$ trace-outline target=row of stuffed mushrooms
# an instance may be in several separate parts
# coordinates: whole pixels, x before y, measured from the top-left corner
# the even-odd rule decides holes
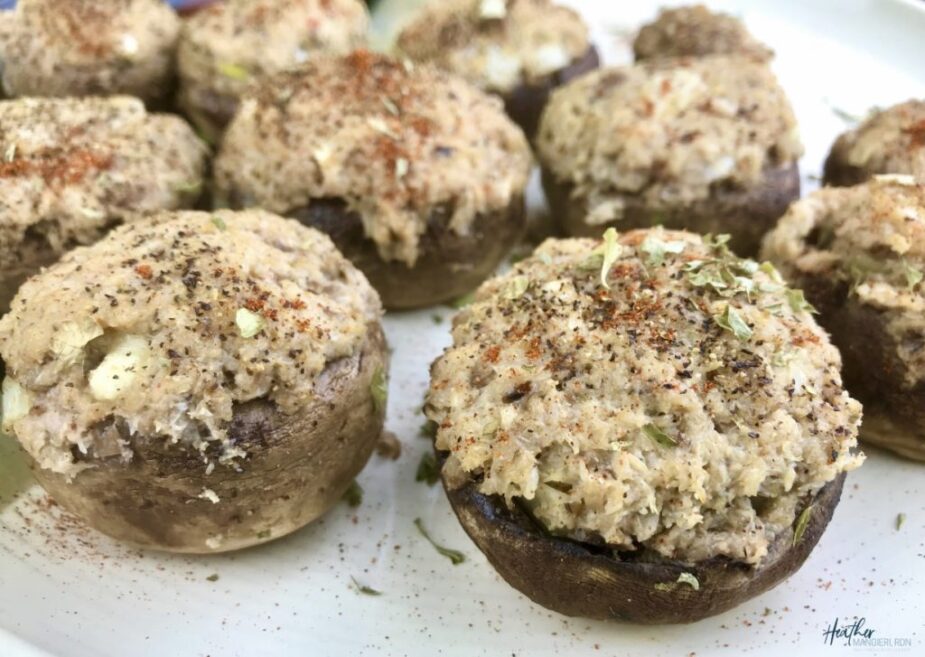
[[[831,517],[846,473],[862,463],[857,437],[925,460],[921,399],[925,332],[921,222],[925,221],[925,103],[913,101],[877,112],[837,140],[826,165],[826,188],[800,201],[797,162],[802,152],[793,111],[768,65],[773,55],[735,19],[697,7],[665,11],[635,39],[636,65],[596,70],[598,58],[578,15],[544,0],[455,0],[430,4],[400,35],[394,57],[353,49],[365,30],[365,7],[344,0],[225,2],[195,13],[182,27],[155,2],[52,4],[22,0],[0,30],[6,94],[31,96],[0,101],[1,287],[11,309],[0,321],[0,353],[4,362],[3,428],[21,442],[41,483],[63,505],[109,535],[136,545],[183,552],[216,552],[256,545],[296,530],[331,508],[366,463],[384,423],[389,359],[380,323],[382,309],[418,307],[454,299],[489,278],[525,230],[524,192],[536,156],[561,239],[550,239],[508,273],[486,281],[453,323],[453,344],[433,366],[426,404],[447,494],[463,526],[506,580],[540,604],[567,614],[645,622],[684,622],[719,613],[775,585],[803,563]],[[145,109],[164,94],[179,33],[180,106],[200,129],[220,136],[216,157],[181,117]],[[61,39],[30,55],[38,33]],[[33,74],[19,79],[13,60],[30,61]],[[42,98],[115,92],[137,96]]]

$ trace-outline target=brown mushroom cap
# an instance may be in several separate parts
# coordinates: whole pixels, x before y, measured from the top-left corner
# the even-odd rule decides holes
[[[599,63],[598,53],[589,40],[588,29],[576,11],[547,0],[519,0],[513,3],[497,2],[490,0],[445,0],[426,4],[402,30],[396,40],[397,54],[413,61],[431,63],[464,78],[475,86],[498,95],[504,100],[507,112],[530,138],[535,134],[541,113],[553,89],[597,67]]]
[[[772,586],[797,568],[828,521],[845,473],[863,462],[855,450],[861,407],[841,387],[839,354],[812,318],[799,290],[788,289],[773,267],[736,257],[721,240],[654,229],[606,234],[604,240],[549,240],[509,272],[485,283],[454,321],[453,344],[434,363],[424,412],[437,426],[435,439],[446,489],[462,523],[506,579],[542,604],[566,613],[652,622],[687,622],[722,611]],[[687,586],[697,593],[678,592],[690,605],[660,594]],[[809,545],[799,545],[810,523]]]
[[[139,99],[120,96],[104,98],[28,98],[0,101],[0,151],[5,155],[0,167],[0,193],[6,201],[0,221],[0,311],[4,311],[21,283],[44,266],[49,265],[70,248],[95,242],[114,226],[144,213],[192,206],[200,196],[207,152],[190,127],[177,116],[148,113]]]
[[[569,235],[599,235],[609,226],[634,228],[662,224],[670,227],[730,233],[736,251],[748,255],[756,252],[760,236],[799,194],[797,162],[802,152],[794,114],[783,90],[766,64],[738,56],[716,55],[695,59],[657,59],[626,67],[603,69],[583,76],[553,92],[542,118],[535,144],[555,216]]]
[[[3,89],[8,96],[45,96],[68,97],[121,94],[136,96],[148,102],[165,100],[174,90],[174,51],[181,23],[174,11],[161,0],[65,0],[19,0],[12,11],[3,13],[3,27],[0,31],[0,55]]]
[[[110,537],[141,547],[184,553],[212,553],[241,549],[282,537],[310,523],[335,505],[367,462],[381,432],[386,410],[369,394],[375,378],[388,368],[387,350],[380,326],[370,325],[370,337],[358,354],[331,363],[318,378],[314,399],[294,414],[284,414],[270,401],[262,399],[236,404],[229,430],[231,441],[249,454],[232,468],[222,466],[207,474],[200,451],[169,444],[160,436],[125,436],[134,458],[127,464],[118,456],[81,458],[80,463],[89,467],[72,478],[31,464],[36,478],[58,503]]]
[[[542,182],[553,215],[566,235],[577,237],[598,237],[608,228],[624,229],[643,228],[660,225],[670,229],[681,229],[704,234],[727,234],[731,235],[730,246],[735,252],[747,255],[757,255],[764,236],[800,195],[801,182],[798,165],[794,163],[787,167],[766,169],[758,183],[743,188],[718,186],[711,189],[708,197],[683,206],[662,208],[654,207],[645,199],[630,195],[626,196],[623,214],[620,219],[602,224],[591,225],[586,221],[589,211],[587,200],[574,194],[575,186],[560,180],[544,169],[542,175]]]
[[[273,76],[248,95],[225,135],[215,166],[217,201],[235,207],[264,207],[287,216],[297,217],[338,237],[338,245],[362,267],[390,307],[406,307],[450,299],[465,285],[469,289],[495,267],[523,228],[523,196],[533,160],[523,132],[506,117],[499,101],[455,77],[427,65],[413,65],[366,51],[357,51],[346,57],[314,59],[302,67]]]
[[[913,459],[925,461],[925,355],[920,347],[925,339],[925,306],[920,283],[925,267],[925,233],[922,222],[925,217],[925,185],[907,176],[876,176],[865,182],[851,187],[822,189],[795,203],[765,239],[762,255],[777,264],[788,281],[804,289],[807,299],[819,310],[819,318],[843,356],[845,386],[864,403],[864,420],[861,430],[861,439]]]
[[[884,109],[875,111],[854,128],[843,133],[836,139],[825,162],[823,182],[827,185],[838,186],[850,186],[863,182],[876,175],[883,174],[895,174],[910,175],[925,183],[925,100],[914,99]]]
[[[419,255],[413,267],[400,262],[382,260],[374,242],[365,236],[361,217],[342,201],[327,199],[313,202],[305,208],[292,210],[290,214],[304,224],[328,234],[344,255],[364,273],[377,290],[385,307],[394,310],[424,307],[460,297],[471,291],[493,273],[523,232],[526,217],[523,199],[519,197],[507,208],[478,215],[467,233],[460,236],[448,226],[451,214],[444,208],[436,208],[428,221],[426,232],[420,238]]]
[[[278,72],[324,54],[342,54],[365,44],[370,14],[360,0],[251,0],[247,2],[218,2],[199,9],[184,22],[177,49],[177,64],[180,81],[178,102],[183,111],[208,138],[217,141],[232,117],[244,92],[259,77]]]
[[[76,249],[23,285],[0,324],[0,351],[5,363],[3,428],[16,437],[33,461],[37,477],[61,503],[107,534],[138,545],[172,551],[205,552],[237,549],[291,532],[330,508],[368,459],[383,424],[387,362],[378,298],[365,279],[321,233],[269,213],[254,210],[237,213],[166,212],[119,227],[94,245]]]
[[[661,10],[654,21],[642,26],[633,43],[633,49],[636,60],[666,57],[704,56],[715,54],[740,54],[759,60],[770,60],[774,52],[753,37],[739,19],[729,14],[711,11],[703,5],[693,5]]]
[[[466,532],[506,581],[536,603],[563,615],[646,624],[689,623],[722,613],[774,587],[799,569],[817,543],[829,522],[840,497],[845,477],[844,473],[825,486],[801,508],[809,509],[807,522],[799,540],[794,541],[794,531],[783,532],[778,536],[761,565],[754,568],[723,558],[716,558],[691,565],[679,561],[663,560],[647,561],[579,542],[552,536],[523,509],[509,507],[501,497],[483,495],[472,481],[456,488],[444,472],[443,483],[453,510]],[[699,585],[697,589],[678,578],[685,573],[693,575]]]

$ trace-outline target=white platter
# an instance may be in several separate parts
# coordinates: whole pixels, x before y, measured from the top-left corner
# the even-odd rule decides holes
[[[11,441],[0,436],[0,657],[55,655],[62,657],[332,655],[760,655],[925,654],[925,469],[869,448],[867,464],[849,477],[843,499],[826,534],[802,570],[778,588],[724,615],[684,627],[638,627],[565,618],[536,606],[502,582],[457,524],[441,491],[413,481],[418,460],[429,445],[417,435],[429,363],[448,342],[449,308],[388,316],[385,326],[394,351],[388,426],[404,443],[400,460],[392,462],[375,456],[359,479],[366,496],[358,510],[341,504],[313,526],[265,547],[226,556],[187,558],[127,550],[50,507],[29,477]],[[744,18],[753,31],[777,50],[776,70],[794,102],[808,151],[803,163],[806,190],[812,188],[828,145],[846,126],[837,109],[861,116],[871,107],[925,95],[925,3],[914,0],[820,0],[742,2],[713,3]],[[628,61],[628,32],[655,13],[657,2],[570,1],[585,14],[609,63]],[[826,643],[824,632],[836,618],[843,625],[862,617],[876,639],[891,639],[893,648]],[[465,552],[467,562],[455,567],[425,542],[412,525],[419,516],[436,540]],[[379,30],[389,30],[408,2],[384,0],[377,21]],[[384,592],[378,597],[358,594],[350,577]],[[542,201],[535,193],[532,210],[541,215]],[[899,512],[908,518],[900,530],[895,527]]]

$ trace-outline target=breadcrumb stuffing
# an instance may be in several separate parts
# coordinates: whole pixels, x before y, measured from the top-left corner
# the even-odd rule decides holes
[[[465,236],[479,214],[505,209],[522,196],[531,170],[532,155],[523,132],[506,117],[500,102],[457,78],[427,65],[414,65],[360,49],[343,58],[319,58],[295,69],[270,77],[247,95],[226,133],[215,166],[216,195],[232,206],[258,206],[286,215],[310,205],[313,200],[342,199],[361,216],[366,236],[375,242],[383,259],[415,264],[419,241],[437,208],[449,212],[449,230]]]
[[[510,505],[519,500],[552,533],[625,551],[645,551],[689,563],[720,556],[758,565],[776,536],[792,527],[800,502],[845,471],[858,467],[864,458],[855,451],[862,407],[842,389],[839,354],[812,318],[801,294],[786,287],[773,267],[734,257],[721,239],[657,230],[631,232],[604,242],[580,239],[547,241],[509,273],[483,284],[473,301],[454,321],[453,344],[434,365],[425,411],[437,425],[436,447],[449,453],[443,470],[449,481],[474,480],[482,493],[501,496]]]
[[[571,185],[575,195],[587,200],[589,225],[605,224],[622,218],[627,197],[642,198],[651,209],[680,207],[708,197],[716,186],[743,187],[758,183],[769,169],[792,166],[803,152],[793,111],[782,88],[766,65],[737,56],[713,56],[704,58],[647,61],[628,67],[604,69],[588,74],[554,92],[541,121],[537,143],[538,159],[557,181]]]
[[[378,297],[367,281],[321,233],[263,211],[200,213],[196,212],[161,213],[117,229],[95,245],[70,251],[61,261],[25,283],[14,300],[11,311],[0,320],[0,352],[7,368],[4,389],[13,388],[21,401],[14,414],[4,417],[4,429],[14,434],[41,467],[70,475],[82,469],[80,455],[103,457],[126,452],[129,436],[139,435],[199,449],[207,460],[230,461],[245,454],[227,435],[235,404],[261,398],[270,399],[284,415],[295,413],[314,397],[316,380],[329,363],[361,350],[381,313]],[[242,308],[261,318],[260,330],[243,336],[235,320]]]
[[[788,279],[798,281],[813,277],[822,277],[834,286],[841,284],[856,301],[877,311],[896,347],[896,361],[902,364],[903,387],[910,388],[925,379],[925,351],[918,347],[921,335],[925,334],[925,295],[920,284],[925,276],[925,182],[917,182],[909,176],[885,175],[875,177],[863,184],[844,188],[824,188],[793,204],[774,229],[765,237],[762,254],[777,264]]]
[[[14,9],[0,13],[0,59],[4,92],[10,96],[73,96],[127,94],[150,100],[163,99],[171,90],[174,77],[174,54],[181,19],[161,0],[19,0]]]
[[[899,174],[910,175],[925,183],[925,100],[910,100],[886,109],[875,111],[855,128],[839,136],[832,148],[831,158],[833,163],[859,169],[869,176],[876,174]]]
[[[370,18],[365,4],[359,0],[229,0],[217,3],[198,11],[185,21],[178,46],[177,63],[181,83],[180,102],[185,109],[194,111],[199,107],[218,104],[217,98],[228,98],[232,105],[258,77],[281,71],[324,54],[344,54],[365,43]]]
[[[773,58],[773,51],[753,37],[739,19],[729,14],[711,11],[705,6],[700,4],[669,9],[662,9],[655,20],[641,28],[633,44],[634,53],[637,60],[664,57],[702,56],[716,54],[739,54],[761,61]]]
[[[525,84],[537,84],[581,58],[591,47],[587,27],[576,11],[547,0],[444,0],[426,4],[398,36],[396,47],[398,54],[417,62],[429,62],[460,76],[482,89],[503,94]]]
[[[117,95],[109,98],[25,98],[0,102],[0,249],[0,268],[18,267],[38,240],[55,254],[62,254],[69,246],[92,243],[114,225],[141,213],[187,207],[201,194],[207,151],[187,124],[176,116],[147,113],[141,100]]]

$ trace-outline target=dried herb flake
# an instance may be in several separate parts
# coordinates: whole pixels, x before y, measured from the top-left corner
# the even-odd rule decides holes
[[[384,369],[379,365],[375,371],[372,379],[370,383],[370,391],[374,406],[376,412],[380,412],[386,408],[388,396],[387,379]]]
[[[356,508],[362,503],[364,492],[361,486],[354,480],[343,494],[342,499],[351,507]]]
[[[648,423],[642,427],[642,431],[652,440],[662,446],[667,447],[676,447],[678,442],[653,423]]]
[[[361,585],[352,575],[351,580],[354,587],[357,592],[366,595],[374,596],[378,596],[382,595],[382,592],[365,585]]]
[[[696,591],[699,591],[700,587],[699,580],[692,573],[686,572],[682,572],[679,576],[676,582],[680,584],[682,583],[687,584]]]
[[[747,341],[754,335],[752,330],[737,311],[729,304],[727,304],[723,313],[713,317],[714,321],[722,328],[731,332],[741,341]]]
[[[414,524],[423,537],[434,547],[439,554],[446,557],[451,561],[453,565],[459,565],[465,561],[465,557],[461,552],[441,546],[432,539],[424,527],[421,519],[416,517]]]
[[[439,479],[440,473],[440,468],[433,453],[429,452],[425,452],[422,456],[417,469],[415,479],[418,482],[424,482],[431,486],[435,485]]]
[[[246,339],[253,338],[263,330],[265,326],[265,321],[263,317],[245,308],[241,308],[236,311],[235,321],[241,336]]]
[[[808,505],[801,513],[797,519],[794,530],[792,545],[797,545],[803,536],[809,523],[812,513],[813,505]]]

